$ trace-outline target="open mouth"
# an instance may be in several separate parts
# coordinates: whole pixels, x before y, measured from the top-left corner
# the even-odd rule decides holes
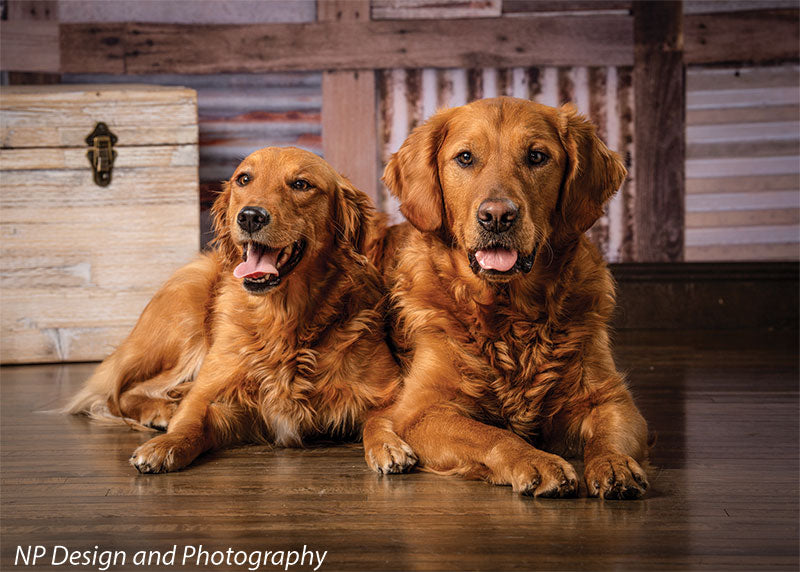
[[[496,244],[492,244],[485,247],[468,252],[470,267],[476,275],[484,275],[488,277],[499,276],[509,276],[519,273],[528,273],[532,268],[537,250],[535,247],[530,254],[525,255],[521,254],[515,249]]]
[[[234,270],[234,277],[243,279],[243,287],[250,293],[263,293],[279,285],[283,279],[292,271],[302,258],[305,247],[305,241],[300,240],[281,248],[274,248],[255,242],[248,242],[243,244],[243,260]]]

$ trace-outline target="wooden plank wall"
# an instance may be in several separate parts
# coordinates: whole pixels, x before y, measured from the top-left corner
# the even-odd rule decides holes
[[[665,146],[660,161],[636,162],[645,149],[649,158],[660,132],[657,114],[668,109],[681,115],[686,94],[678,85],[687,64],[759,65],[798,61],[798,10],[795,0],[738,0],[653,3],[624,0],[538,2],[533,0],[369,0],[370,18],[364,19],[365,0],[355,3],[306,0],[283,3],[205,1],[189,12],[181,2],[150,3],[145,11],[138,2],[59,1],[61,72],[83,77],[103,73],[119,76],[169,77],[179,73],[200,77],[241,76],[306,71],[310,77],[333,77],[331,71],[359,72],[360,82],[345,90],[336,82],[321,80],[319,98],[331,112],[321,146],[332,163],[354,178],[389,210],[394,208],[375,179],[386,156],[407,128],[427,115],[435,92],[437,105],[483,95],[525,92],[544,101],[554,93],[553,104],[571,97],[598,122],[608,141],[632,160],[632,177],[592,234],[610,259],[618,261],[682,260],[684,253],[684,205],[682,136]],[[660,56],[672,88],[668,98],[657,89],[636,89],[651,72],[641,63],[659,54],[660,47],[652,42],[650,52],[642,51],[644,17],[660,4],[678,28],[671,31],[677,43]],[[352,146],[375,143],[375,174],[367,162],[346,164],[348,153],[335,153]],[[368,122],[336,121],[349,102],[358,100],[361,115],[381,117],[371,138]],[[369,80],[374,80],[378,99],[370,109]],[[357,4],[360,18],[343,17]],[[635,50],[634,29],[639,29],[639,47]],[[682,129],[679,120],[671,125],[676,133]],[[323,105],[319,124],[327,124]],[[641,72],[637,79],[634,58]]]
[[[7,70],[10,82],[18,84],[47,84],[58,83],[60,67],[58,6],[58,0],[26,0],[28,1],[6,2],[3,17],[6,21],[0,21],[0,69]],[[9,20],[12,25],[6,25]]]

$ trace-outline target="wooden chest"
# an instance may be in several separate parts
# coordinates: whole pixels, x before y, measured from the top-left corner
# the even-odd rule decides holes
[[[199,249],[197,94],[191,89],[140,85],[51,85],[0,88],[0,319],[0,362],[14,363],[102,360],[129,332],[153,293],[179,266],[189,261]],[[112,134],[86,142],[101,121]],[[103,173],[113,155],[110,176]],[[101,171],[93,175],[94,165]]]

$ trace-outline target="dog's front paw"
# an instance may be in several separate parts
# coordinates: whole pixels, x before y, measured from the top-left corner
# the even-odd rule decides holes
[[[589,496],[620,500],[639,499],[644,495],[648,487],[648,483],[645,471],[641,467],[634,459],[625,455],[610,454],[597,457],[587,461],[584,474]]]
[[[560,457],[539,451],[535,454],[528,455],[513,464],[510,473],[510,484],[515,492],[536,497],[551,498],[563,498],[576,497],[578,490],[578,476],[572,465]]]
[[[383,440],[378,440],[370,445],[365,444],[365,457],[368,465],[375,471],[382,474],[401,473],[410,470],[418,461],[417,457],[410,446],[394,433],[385,433]]]
[[[188,465],[200,452],[192,440],[186,437],[167,433],[153,438],[137,448],[133,453],[129,461],[140,473],[160,473],[178,470]]]

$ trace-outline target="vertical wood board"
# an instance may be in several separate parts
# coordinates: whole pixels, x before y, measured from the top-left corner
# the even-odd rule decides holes
[[[16,21],[0,21],[0,69],[8,71],[59,73],[61,65],[59,47],[59,23],[54,21],[20,20]]]
[[[32,50],[22,54],[22,58],[31,59],[33,54],[37,54],[34,64],[38,67],[44,61],[51,60],[44,65],[51,68],[57,61],[58,69],[50,72],[32,72],[28,71],[8,72],[8,85],[42,85],[59,83],[60,59],[60,44],[59,40],[60,32],[56,28],[54,38],[50,38]],[[12,2],[6,2],[6,17],[11,24],[13,32],[16,32],[14,21],[26,20],[45,21],[53,21],[58,24],[59,17],[58,0],[16,0]],[[0,61],[4,57],[17,63],[19,55],[10,57],[10,51],[3,48],[0,51]],[[1,44],[9,38],[0,37]],[[25,37],[22,42],[29,42],[31,38]],[[1,64],[0,68],[6,69]],[[46,53],[41,53],[42,49]]]
[[[634,28],[635,44],[634,87],[636,106],[635,134],[636,150],[635,176],[637,181],[637,192],[634,211],[635,237],[635,259],[640,262],[674,262],[683,260],[684,251],[685,96],[682,39],[682,14],[680,2],[658,1],[636,1],[634,5]]]
[[[354,185],[369,195],[374,201],[377,197],[377,152],[375,72],[371,70],[340,70],[324,72],[322,82],[322,120],[323,156],[336,169],[351,180]],[[368,21],[370,17],[370,0],[355,1],[351,0],[329,1],[318,3],[318,20],[323,21]]]

